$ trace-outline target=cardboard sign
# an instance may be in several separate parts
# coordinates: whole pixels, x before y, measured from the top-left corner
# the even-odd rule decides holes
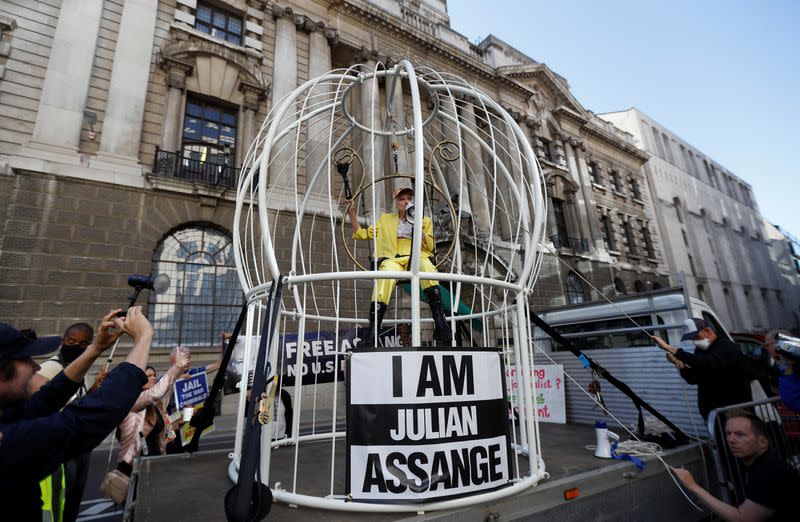
[[[202,372],[191,375],[186,378],[176,380],[174,384],[175,401],[176,407],[181,409],[188,406],[194,406],[205,401],[209,393],[209,389],[207,381],[207,376],[205,372]]]
[[[385,502],[441,500],[490,490],[506,485],[510,479],[510,453],[507,412],[502,360],[498,352],[473,349],[469,351],[449,350],[425,351],[406,348],[400,351],[355,352],[349,361],[348,399],[347,491],[355,501]]]
[[[560,423],[566,423],[566,416],[563,365],[542,365],[531,369],[530,375],[532,395],[536,408],[537,417],[540,422]],[[516,413],[518,410],[518,397],[523,393],[519,385],[522,381],[514,365],[506,367],[506,380],[508,393],[511,398],[512,408]]]
[[[180,413],[185,407],[193,407],[196,413],[203,405],[209,394],[209,389],[207,379],[207,373],[203,372],[192,374],[186,378],[176,380],[173,387],[176,409]],[[195,430],[188,421],[180,427],[180,432],[182,445],[187,445],[193,436]],[[206,434],[214,429],[214,424],[201,433]]]

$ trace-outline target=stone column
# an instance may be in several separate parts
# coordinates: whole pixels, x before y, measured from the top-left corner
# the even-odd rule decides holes
[[[87,2],[83,0],[63,0],[52,44],[34,129],[32,142],[55,147],[57,153],[73,155],[76,162],[85,107],[99,29],[103,2]]]
[[[170,58],[162,60],[161,66],[166,71],[166,82],[168,89],[165,105],[164,121],[162,131],[161,149],[170,152],[177,152],[180,144],[180,135],[181,115],[183,104],[183,95],[186,88],[185,81],[187,76],[191,75],[193,68],[192,64]]]
[[[585,181],[581,175],[577,163],[573,150],[573,144],[564,139],[564,148],[565,164],[570,172],[570,176],[576,184],[578,188],[574,195],[576,219],[576,224],[580,233],[580,238],[590,239],[591,233],[591,228],[588,221],[588,210],[585,200]]]
[[[398,132],[406,128],[404,98],[403,81],[399,78],[394,85],[394,89],[391,100],[391,115],[394,125]],[[397,171],[402,174],[410,174],[409,155],[407,145],[413,142],[411,136],[404,136],[397,139],[398,150],[397,151]],[[408,185],[408,180],[396,180],[392,187],[395,190]],[[391,78],[386,82],[387,100],[388,100]],[[392,158],[390,168],[394,171],[394,162]]]
[[[438,161],[446,180],[447,190],[445,190],[446,197],[451,198],[454,194],[458,195],[459,201],[465,199],[468,207],[469,203],[468,198],[462,198],[466,191],[466,179],[461,180],[459,174],[459,165],[462,161],[460,158],[452,162],[442,160],[438,157],[434,159]],[[442,119],[442,131],[443,139],[454,143],[458,146],[458,134],[456,124],[448,120]],[[439,109],[457,118],[457,110],[452,98],[444,98],[444,102]]]
[[[589,173],[584,151],[584,145],[579,140],[573,143],[577,171],[588,227],[589,241],[594,244],[595,250],[600,250],[605,248],[602,236],[602,232],[599,218],[597,214],[597,206],[594,196],[591,177]]]
[[[150,73],[157,7],[157,3],[150,0],[126,0],[124,4],[115,51],[105,115],[98,158],[105,162],[120,163],[136,167],[138,162],[145,102]]]
[[[329,178],[332,174],[328,159],[329,154],[328,143],[330,124],[330,113],[317,115],[308,122],[308,141],[306,145],[307,154],[306,163],[307,178],[309,182],[316,172],[321,168],[315,182],[308,188],[311,192],[330,197],[329,190]],[[332,68],[330,41],[335,39],[337,33],[326,29],[324,23],[318,23],[310,25],[309,44],[309,78],[317,78],[329,72]],[[322,99],[328,100],[330,96],[330,87],[326,84],[314,88],[312,96],[318,96]]]
[[[482,149],[477,139],[468,133],[462,132],[461,138],[464,143],[463,149],[466,155],[465,160],[465,176],[468,181],[468,190],[466,195],[469,200],[474,219],[475,234],[476,238],[481,240],[489,238],[491,215],[488,204],[487,187],[482,156]],[[474,108],[470,102],[463,106],[462,115],[466,127],[476,132],[478,130]]]
[[[365,184],[384,176],[384,161],[383,146],[387,143],[384,137],[363,131],[363,139],[360,152],[365,168]],[[369,77],[359,88],[360,96],[360,121],[368,128],[382,131],[381,116],[380,91],[379,84]],[[381,214],[386,203],[386,183],[378,182],[365,191],[365,214],[371,220]],[[362,71],[366,74],[373,73],[378,65],[373,52],[363,50],[359,59],[363,64]],[[372,216],[373,202],[373,197],[376,215]]]
[[[572,234],[574,234],[578,239],[586,237],[584,230],[584,224],[581,219],[577,198],[578,194],[577,192],[567,193],[565,213],[566,211],[565,217],[568,223],[568,234]],[[572,235],[568,237],[573,237]]]
[[[239,89],[243,94],[242,110],[243,118],[241,132],[239,141],[240,147],[238,158],[242,163],[256,135],[256,116],[260,107],[260,103],[265,97],[264,89],[259,86],[244,82],[240,82]]]
[[[517,206],[514,202],[510,185],[514,181],[509,181],[499,167],[495,173],[497,189],[497,196],[494,202],[497,209],[495,213],[495,232],[503,239],[511,239],[516,232],[515,222],[517,218]],[[508,168],[509,173],[512,177],[514,173],[510,166],[513,152],[511,146],[514,141],[508,138],[512,133],[511,128],[500,119],[490,117],[495,123],[498,132],[494,133],[495,145],[495,153],[502,164]],[[489,193],[490,198],[494,197]]]
[[[297,85],[297,68],[296,27],[293,10],[289,8],[285,8],[272,4],[272,15],[276,22],[275,47],[273,65],[272,98],[273,105],[277,107],[281,102],[284,96],[295,89]],[[276,182],[284,166],[288,165],[293,154],[293,148],[290,144],[277,154],[273,153],[270,163],[271,167],[268,176],[268,185]],[[290,178],[285,171],[281,179],[281,183],[289,183]],[[282,142],[275,144],[279,150],[286,143],[286,137]]]

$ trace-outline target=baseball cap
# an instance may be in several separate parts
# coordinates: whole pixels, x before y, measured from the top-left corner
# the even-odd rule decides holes
[[[61,336],[52,336],[37,338],[36,333],[32,330],[18,330],[7,324],[0,323],[0,362],[8,360],[19,360],[26,359],[54,352],[58,349],[62,341]]]
[[[682,334],[681,341],[692,340],[696,339],[698,332],[708,326],[705,320],[698,318],[691,318],[684,321],[682,325]]]
[[[402,187],[404,188],[397,189],[394,193],[393,198],[396,199],[402,194],[409,191],[412,196],[414,195],[414,190],[410,187]]]

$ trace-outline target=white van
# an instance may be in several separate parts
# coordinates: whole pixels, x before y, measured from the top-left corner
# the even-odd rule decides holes
[[[717,334],[730,339],[730,335],[711,308],[701,300],[689,297],[681,287],[674,287],[611,300],[613,304],[605,300],[559,307],[535,312],[543,319],[589,357],[605,368],[688,434],[705,436],[706,428],[697,408],[696,386],[688,385],[679,375],[675,367],[666,360],[664,351],[656,347],[645,331],[666,339],[675,347],[680,344],[682,322],[689,317],[704,318]],[[584,388],[596,377],[577,357],[554,341],[537,327],[531,325],[534,339],[533,364],[549,364],[551,359],[564,367],[564,371]],[[565,390],[567,422],[591,424],[606,417],[601,409],[567,378]],[[604,401],[612,413],[631,426],[636,422],[637,412],[630,399],[600,378]]]
[[[687,295],[680,286],[614,299],[611,304],[605,300],[559,307],[536,312],[545,322],[554,327],[566,338],[571,339],[578,349],[584,350],[645,347],[654,345],[642,329],[666,339],[670,344],[678,346],[680,339],[680,328],[683,321],[691,317],[703,318],[718,335],[731,339],[730,335],[711,308],[705,302]],[[549,337],[536,327],[533,338],[545,349],[555,352],[565,349],[557,345],[553,345]]]

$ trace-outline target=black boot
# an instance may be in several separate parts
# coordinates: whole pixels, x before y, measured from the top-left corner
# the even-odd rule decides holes
[[[386,304],[379,302],[378,303],[372,302],[369,309],[369,323],[367,329],[361,334],[359,342],[354,346],[364,348],[373,348],[378,346],[378,340],[377,338],[380,333],[381,325],[387,308]]]
[[[438,285],[426,289],[424,292],[428,300],[434,322],[434,339],[436,346],[447,347],[451,346],[452,333],[444,312]]]

